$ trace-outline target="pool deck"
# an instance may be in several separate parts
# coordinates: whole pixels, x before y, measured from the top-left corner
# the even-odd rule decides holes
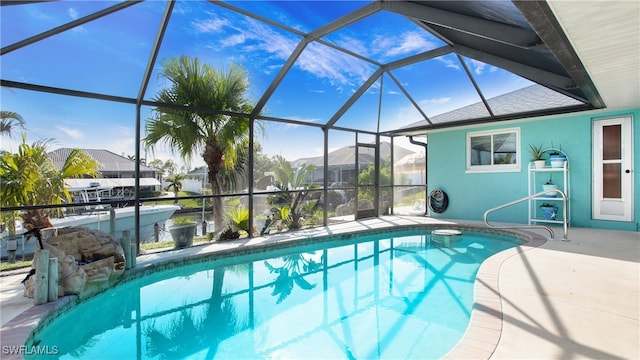
[[[462,340],[444,359],[640,359],[640,233],[580,228],[569,228],[568,241],[546,240],[548,233],[537,230],[529,233],[533,241],[521,247],[504,251],[485,261],[479,271],[475,286],[474,307],[469,326]],[[137,268],[144,268],[158,262],[217,251],[242,248],[329,234],[334,235],[358,230],[416,224],[465,224],[481,226],[480,222],[461,221],[414,217],[389,216],[364,220],[233,242],[217,243],[180,250],[143,255],[137,258]],[[25,276],[24,272],[0,277],[0,359],[21,359],[18,354],[8,354],[7,346],[21,346],[43,315],[65,303],[66,297],[55,302],[34,306],[33,299],[23,297],[23,286],[19,283]],[[553,228],[558,239],[562,238],[562,228]]]

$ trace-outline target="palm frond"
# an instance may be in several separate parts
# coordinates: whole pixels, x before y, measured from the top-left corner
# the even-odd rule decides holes
[[[6,133],[10,138],[13,130],[18,127],[24,129],[25,125],[24,120],[20,114],[10,111],[0,110],[0,134]]]

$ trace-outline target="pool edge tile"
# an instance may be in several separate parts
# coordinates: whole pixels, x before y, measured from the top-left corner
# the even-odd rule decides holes
[[[526,242],[517,247],[499,252],[483,262],[478,272],[474,286],[474,303],[469,324],[462,338],[442,359],[489,359],[494,352],[500,339],[502,326],[502,308],[498,285],[500,268],[503,262],[512,257],[526,251],[537,248],[546,242],[545,238],[533,232],[487,228],[477,224],[462,222],[439,222],[429,218],[408,222],[401,218],[394,218],[396,222],[387,220],[379,222],[377,218],[373,220],[381,223],[363,225],[359,222],[342,229],[339,224],[334,230],[331,226],[309,232],[304,230],[297,234],[286,233],[268,237],[259,237],[222,243],[214,243],[161,253],[144,254],[138,257],[136,266],[129,275],[134,277],[180,265],[187,260],[209,257],[215,253],[221,253],[222,257],[254,250],[267,251],[298,240],[321,239],[328,236],[341,238],[356,233],[372,231],[393,231],[400,227],[407,229],[413,226],[419,227],[423,226],[449,228],[510,235]],[[24,346],[28,339],[36,330],[55,318],[55,313],[77,300],[72,297],[63,297],[56,301],[30,308],[0,328],[0,340],[3,346]],[[2,359],[23,359],[21,354],[3,354]]]

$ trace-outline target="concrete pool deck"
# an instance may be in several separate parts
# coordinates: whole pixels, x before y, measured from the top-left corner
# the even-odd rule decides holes
[[[469,328],[461,342],[444,358],[451,359],[553,359],[576,358],[603,359],[640,359],[640,233],[578,228],[569,228],[569,241],[551,240],[544,242],[545,232],[536,230],[532,243],[496,254],[483,264],[477,278],[474,310]],[[256,238],[234,243],[218,243],[175,251],[143,255],[137,258],[137,267],[145,267],[157,262],[228,249],[330,234],[335,235],[364,229],[393,227],[399,225],[424,224],[458,224],[481,225],[481,222],[436,220],[432,218],[389,216],[275,235],[267,238]],[[64,300],[37,306],[33,306],[33,299],[23,297],[21,281],[25,273],[0,277],[0,343],[2,347],[1,359],[22,358],[16,354],[8,354],[5,347],[23,345],[26,338],[42,316],[61,304]],[[557,238],[562,238],[561,229],[554,228]]]

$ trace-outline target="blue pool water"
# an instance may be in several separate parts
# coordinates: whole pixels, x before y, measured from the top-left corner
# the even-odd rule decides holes
[[[333,242],[189,265],[153,273],[125,283],[79,304],[56,318],[28,341],[27,345],[56,350],[50,358],[71,359],[394,359],[406,358],[435,359],[447,353],[459,340],[467,327],[471,310],[475,276],[482,261],[499,251],[520,245],[518,241],[501,236],[467,232],[450,247],[431,241],[427,230],[398,232],[364,236]]]

